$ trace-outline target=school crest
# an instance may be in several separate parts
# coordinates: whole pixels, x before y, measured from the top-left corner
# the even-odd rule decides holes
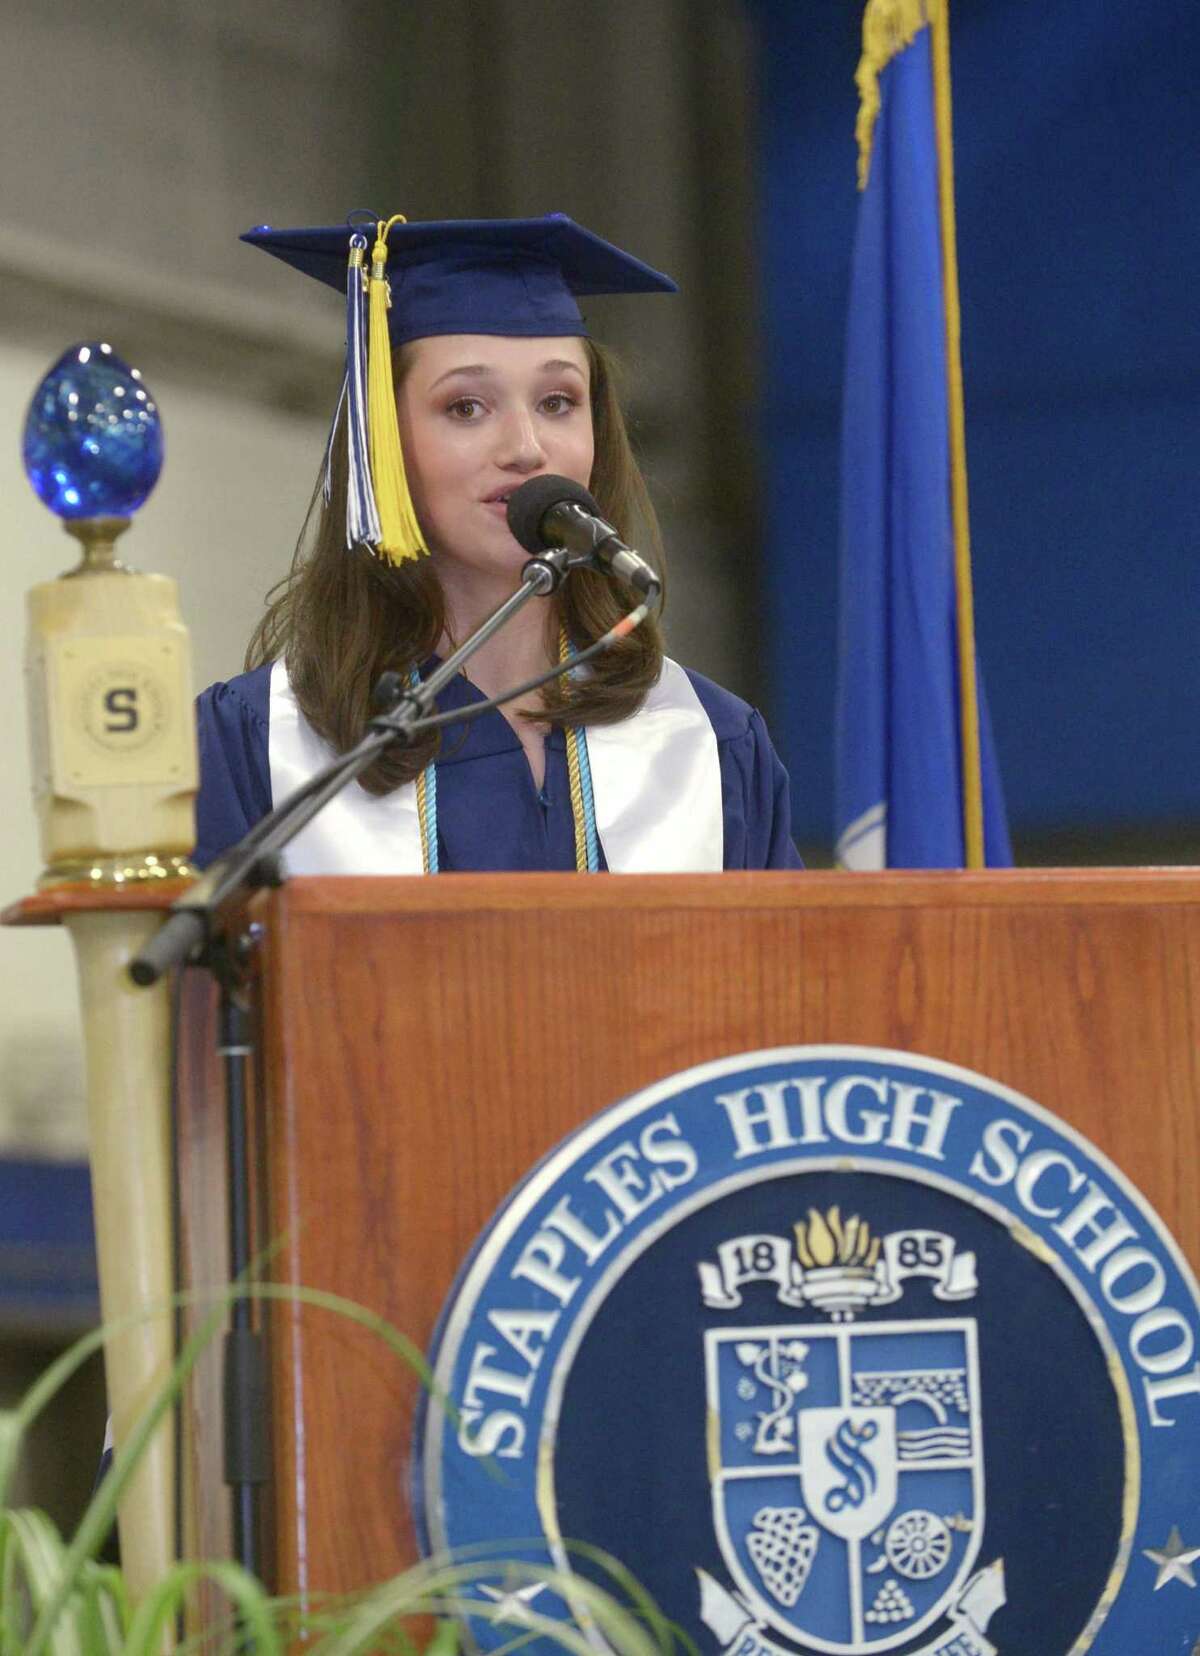
[[[534,1535],[524,1560],[555,1567],[559,1584],[506,1593],[485,1583],[473,1635],[484,1649],[498,1648],[539,1615],[579,1615],[569,1582],[619,1557],[704,1656],[1124,1656],[1191,1651],[1200,1641],[1200,1290],[1147,1203],[1095,1149],[1037,1105],[980,1075],[905,1053],[823,1046],[741,1055],[674,1076],[601,1114],[538,1167],[485,1233],[445,1311],[434,1355],[437,1383],[419,1430],[416,1505],[430,1549],[474,1549]]]

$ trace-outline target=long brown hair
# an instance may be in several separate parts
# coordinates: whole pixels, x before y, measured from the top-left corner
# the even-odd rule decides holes
[[[312,728],[339,753],[351,748],[365,730],[373,687],[386,670],[406,676],[433,653],[445,628],[445,605],[439,581],[428,558],[394,568],[361,547],[346,549],[344,531],[348,477],[344,422],[332,456],[330,500],[325,502],[319,476],[289,574],[267,593],[267,608],[247,648],[247,670],[284,656],[296,700]],[[616,364],[610,353],[590,340],[584,342],[589,361],[595,455],[590,488],[601,510],[629,543],[639,546],[661,572],[662,543],[652,503],[633,454],[618,396]],[[591,674],[578,680],[555,679],[543,693],[544,711],[534,716],[552,726],[616,723],[636,711],[661,672],[663,648],[660,626],[653,617],[596,659]],[[558,595],[558,618],[577,649],[594,642],[639,601],[634,590],[593,570],[573,570]],[[414,778],[437,753],[436,731],[405,748],[390,748],[360,780],[368,791],[381,795]],[[398,382],[406,367],[400,350],[393,361]]]

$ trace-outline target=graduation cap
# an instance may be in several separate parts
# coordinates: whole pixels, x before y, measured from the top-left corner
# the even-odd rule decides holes
[[[286,230],[260,225],[240,238],[276,256],[304,274],[345,292],[347,304],[347,369],[326,455],[326,500],[329,496],[329,457],[344,410],[347,416],[350,481],[347,512],[347,546],[364,543],[395,564],[426,552],[404,474],[389,354],[394,346],[431,335],[480,334],[525,337],[554,337],[587,334],[575,297],[598,293],[676,292],[675,282],[558,213],[532,219],[408,222],[400,216],[384,221],[355,214],[344,225]]]

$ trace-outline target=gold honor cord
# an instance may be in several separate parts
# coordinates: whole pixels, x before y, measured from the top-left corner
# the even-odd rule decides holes
[[[569,787],[572,810],[577,873],[597,872],[598,866],[594,807],[585,732],[582,727],[567,727],[565,734]],[[559,641],[559,660],[564,663],[575,654],[565,629],[560,626]]]
[[[589,872],[587,840],[584,813],[582,777],[579,756],[579,733],[571,726],[566,732],[566,739],[569,785],[574,827],[576,872]]]
[[[416,792],[422,853],[423,871],[426,875],[439,872],[436,826],[436,763],[431,763],[416,778]]]
[[[599,845],[586,736],[583,727],[568,727],[565,732],[570,797],[573,817],[576,872],[587,873],[599,872]],[[424,874],[439,873],[437,786],[436,761],[431,761],[416,779],[416,795]],[[559,662],[565,662],[577,654],[564,629],[559,627]],[[412,668],[409,678],[410,685],[420,686],[420,670]]]
[[[932,52],[946,338],[946,361],[951,504],[954,551],[960,703],[962,790],[965,864],[968,869],[985,867],[980,742],[966,460],[964,400],[960,347],[961,331],[955,222],[948,0],[935,0],[929,6]]]

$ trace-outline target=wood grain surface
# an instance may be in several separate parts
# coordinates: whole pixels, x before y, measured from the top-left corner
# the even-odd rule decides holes
[[[66,883],[46,888],[7,905],[0,913],[0,924],[8,926],[39,926],[59,924],[66,917],[75,913],[164,910],[191,887],[192,880],[164,880],[130,882],[121,886],[88,881]]]
[[[635,1089],[702,1061],[779,1045],[832,1042],[888,1047],[964,1065],[1024,1093],[1088,1135],[1140,1188],[1200,1265],[1200,1214],[1194,1190],[1200,1151],[1200,879],[1195,871],[1091,871],[985,874],[676,876],[583,880],[570,876],[449,876],[427,881],[375,879],[298,880],[255,901],[267,932],[259,966],[265,1062],[266,1232],[281,1244],[276,1277],[352,1296],[426,1342],[459,1264],[490,1215],[533,1163],[579,1123]],[[378,1340],[322,1313],[285,1305],[271,1319],[278,1588],[283,1591],[344,1590],[383,1578],[414,1556],[406,1494],[416,1382]]]

